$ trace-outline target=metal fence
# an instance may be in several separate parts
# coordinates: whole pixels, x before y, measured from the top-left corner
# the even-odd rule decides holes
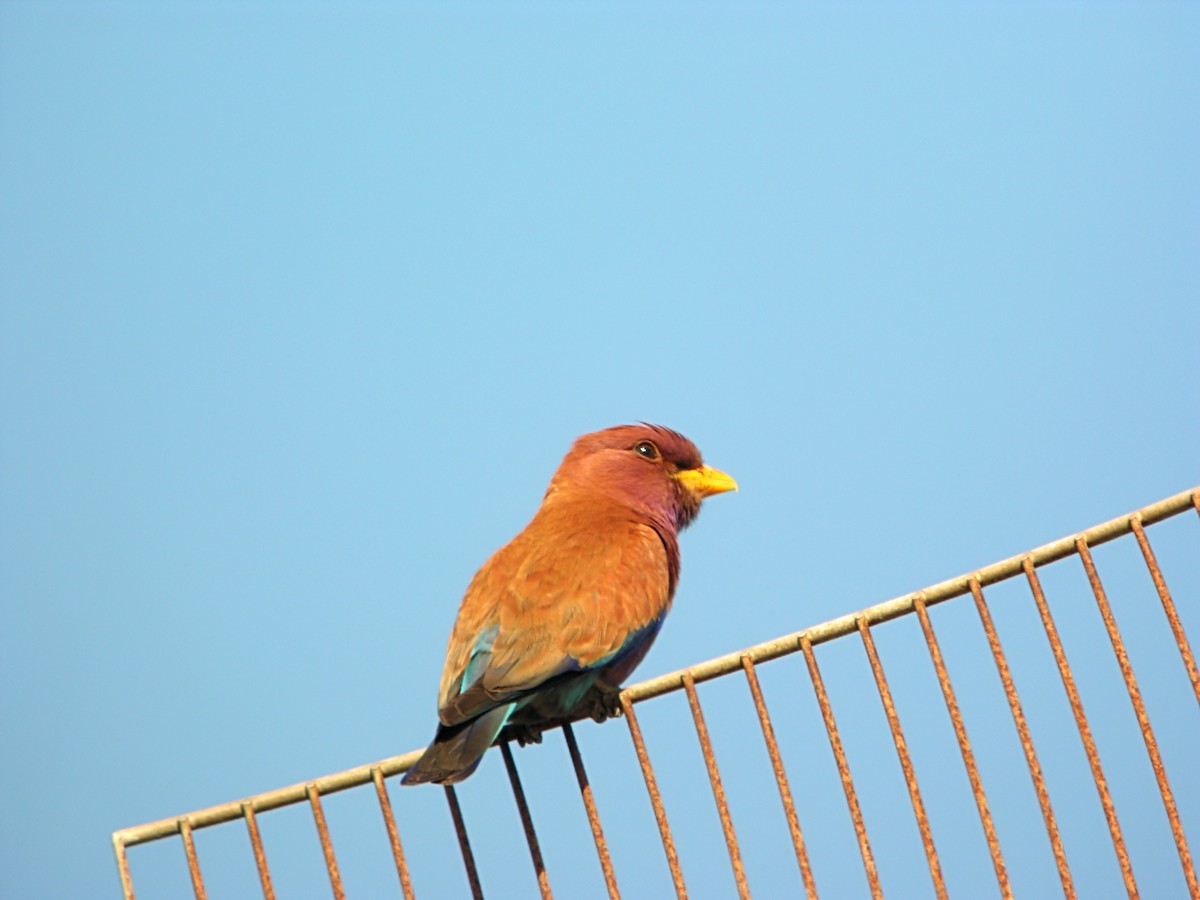
[[[747,841],[739,842],[730,803],[696,685],[728,676],[743,682],[742,698],[751,704],[762,736],[741,734],[742,743],[754,737],[756,759],[769,762],[780,805],[773,810],[774,821],[787,829],[789,851],[775,854],[770,865],[790,869],[794,890],[770,888],[768,896],[801,895],[816,897],[821,890],[832,896],[844,896],[844,888],[823,886],[821,874],[848,867],[847,858],[824,859],[806,844],[804,825],[810,834],[837,830],[848,820],[856,853],[853,863],[865,893],[880,898],[885,890],[905,896],[918,893],[949,897],[945,854],[939,856],[938,844],[952,843],[935,834],[936,817],[930,815],[918,780],[925,782],[928,791],[930,768],[916,765],[910,746],[919,729],[902,727],[901,714],[909,708],[893,694],[899,683],[889,685],[876,640],[880,624],[905,617],[916,620],[922,640],[916,639],[916,628],[909,633],[932,668],[958,751],[941,754],[936,767],[955,768],[960,755],[973,800],[973,814],[986,848],[987,863],[973,866],[973,889],[1007,898],[1023,892],[1013,886],[1023,875],[1021,865],[1006,859],[993,807],[1009,795],[1032,790],[1040,820],[1034,827],[1023,828],[1025,838],[1034,832],[1054,863],[1041,873],[1053,872],[1052,885],[1040,882],[1037,893],[1061,892],[1068,898],[1078,895],[1081,871],[1109,865],[1111,894],[1140,895],[1138,877],[1170,857],[1175,895],[1200,898],[1200,889],[1186,834],[1185,821],[1190,814],[1193,827],[1200,826],[1200,811],[1177,801],[1178,783],[1184,783],[1186,797],[1200,798],[1196,780],[1200,751],[1196,746],[1174,746],[1164,754],[1164,742],[1152,726],[1145,696],[1133,667],[1130,654],[1092,553],[1095,546],[1117,540],[1136,546],[1153,589],[1161,605],[1136,607],[1136,621],[1159,630],[1170,653],[1161,653],[1163,668],[1174,681],[1171,704],[1155,707],[1161,730],[1162,719],[1195,721],[1200,707],[1200,675],[1179,614],[1200,615],[1200,596],[1180,596],[1179,609],[1169,590],[1147,533],[1147,527],[1182,514],[1200,513],[1200,486],[1060,540],[928,588],[804,630],[631,686],[620,695],[623,717],[661,841],[661,852],[642,845],[637,865],[665,867],[673,891],[682,899],[691,891],[717,896],[736,891],[738,897],[749,897],[751,880],[744,857]],[[344,898],[347,892],[321,798],[351,788],[372,786],[394,865],[398,892],[410,900],[415,896],[412,866],[420,860],[407,858],[387,780],[405,771],[417,759],[418,751],[191,813],[117,831],[112,837],[124,897],[135,897],[128,848],[162,839],[179,839],[195,896],[204,899],[207,893],[193,833],[224,823],[242,821],[252,852],[261,894],[269,900],[277,895],[260,830],[259,815],[293,804],[308,804],[318,837],[333,897]],[[642,718],[654,713],[641,707],[646,700],[679,691],[685,694],[728,857],[727,881],[715,887],[705,880],[698,891],[696,878],[689,880],[683,856],[676,847],[680,822],[669,818],[660,783],[663,766],[661,758],[657,772],[651,760],[653,745],[643,735]],[[967,732],[970,716],[964,715],[974,701],[958,699],[967,693],[952,684],[946,652],[953,650],[962,626],[948,639],[945,625],[940,643],[929,610],[935,605],[958,598],[974,610],[974,630],[982,629],[990,659],[977,655],[958,666],[960,683],[965,673],[977,678],[983,670],[998,674],[1003,700],[998,702],[992,720],[1011,718],[1028,778],[1006,778],[999,784],[988,784],[980,766],[981,741],[973,743]],[[796,801],[797,786],[808,780],[814,763],[789,751],[777,735],[776,724],[782,711],[777,703],[775,724],[769,711],[759,673],[763,662],[798,653],[804,660],[815,701],[814,718],[804,726],[810,734],[822,729],[828,741],[836,776],[845,802],[844,809],[835,811],[828,806],[808,807]],[[903,827],[918,833],[923,884],[914,884],[909,871],[903,888],[893,892],[886,878],[881,876],[863,808],[868,795],[861,785],[863,772],[883,768],[895,773],[896,762],[913,816]],[[816,649],[841,638],[860,645],[863,653],[852,663],[860,667],[864,655],[880,703],[859,691],[852,706],[870,706],[876,713],[881,710],[893,748],[884,740],[868,741],[868,747],[856,754],[848,753],[834,711],[833,692],[827,688],[818,657],[832,651]],[[1102,654],[1111,666],[1113,656],[1122,681],[1146,753],[1142,759],[1118,752],[1116,765],[1103,766],[1094,721],[1085,710],[1079,679],[1068,658],[1069,645],[1078,670],[1081,662]],[[1004,603],[1032,600],[1036,618],[1030,613],[1024,639],[1040,625],[1039,647],[1048,648],[1062,688],[1051,679],[1037,680],[1034,690],[1019,694],[1014,669],[1002,643],[984,590],[996,586],[995,591],[1020,589],[1021,595],[1005,595]],[[1085,806],[1102,814],[1103,828],[1093,821],[1092,839],[1077,838],[1069,855],[1063,828],[1051,802],[1052,792],[1060,804],[1077,802],[1068,792],[1080,786],[1061,788],[1046,775],[1035,745],[1034,732],[1040,745],[1078,742],[1089,773]],[[1070,558],[1081,568],[1111,648],[1102,643],[1075,646],[1062,638],[1051,607],[1063,617],[1057,595],[1044,589],[1041,574],[1050,563]],[[596,862],[594,895],[618,898],[623,884],[628,895],[630,873],[615,865],[605,828],[574,730],[568,725],[561,730],[594,846]],[[422,823],[422,828],[452,828],[461,854],[465,878],[442,871],[442,886],[433,896],[468,891],[474,898],[484,897],[484,886],[458,795],[452,786],[443,789],[450,816]],[[499,747],[533,867],[535,882],[528,884],[528,891],[551,897],[553,866],[547,866],[520,774],[508,744]],[[1151,811],[1143,804],[1119,820],[1113,784],[1124,769],[1144,765],[1148,759],[1154,789],[1141,791],[1142,796],[1158,791]],[[1061,704],[1064,693],[1070,717],[1039,717],[1040,729],[1034,726],[1026,710],[1044,695],[1054,695]],[[1162,835],[1153,861],[1139,871],[1138,854],[1130,850],[1131,836],[1143,832]],[[877,837],[902,826],[895,820],[872,822],[872,832]],[[503,896],[523,896],[526,892],[508,885],[488,890]],[[1194,533],[1183,535],[1185,558],[1194,559]],[[626,802],[633,802],[641,788],[627,784],[621,789]],[[1155,829],[1151,819],[1165,815],[1167,827]],[[991,737],[990,729],[984,751],[1003,739]],[[576,801],[559,795],[559,803],[575,805]],[[1066,613],[1073,618],[1079,614],[1077,606]],[[853,769],[859,772],[860,786],[857,790]],[[739,817],[752,813],[737,809]],[[636,896],[651,895],[644,888]],[[766,813],[754,810],[755,818]],[[1116,702],[1110,695],[1106,705]],[[838,711],[847,714],[846,704]],[[1173,764],[1169,773],[1167,756]],[[546,740],[556,739],[552,731]]]

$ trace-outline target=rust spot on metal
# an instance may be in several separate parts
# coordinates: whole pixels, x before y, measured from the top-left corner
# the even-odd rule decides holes
[[[390,846],[405,900],[414,900],[413,890],[405,856],[400,840],[389,795],[387,790],[382,771],[379,767],[373,767],[372,778],[376,791],[389,840]]]
[[[746,675],[776,780],[807,896],[816,900],[817,891],[785,769],[751,655],[742,655],[742,666]]]
[[[872,897],[878,900],[882,899],[882,890],[863,818],[854,787],[848,763],[811,643],[806,634],[800,637],[800,646],[805,658],[840,776],[853,824]]]
[[[520,779],[512,755],[509,742],[504,742],[500,747],[529,848],[541,895],[546,900],[552,900],[552,894],[539,844]]]
[[[867,619],[861,617],[858,626],[876,683],[895,746],[921,836],[936,894],[939,900],[947,900],[947,893],[931,829],[916,778],[915,772],[886,678],[872,637]]]
[[[1157,591],[1182,658],[1197,701],[1200,703],[1200,672],[1175,606],[1143,527],[1140,513],[1130,517],[1131,528],[1137,540],[1153,582]]]
[[[113,834],[113,843],[124,900],[135,900],[135,895],[128,863],[126,847],[124,843],[117,834]]]
[[[914,596],[913,604],[922,628],[952,722],[977,805],[1001,894],[1007,900],[1013,896],[994,825],[974,755],[946,667],[928,614],[923,596],[919,593]]]
[[[563,726],[563,731],[579,786],[589,824],[597,850],[608,894],[610,900],[619,900],[620,895],[609,852],[592,792],[573,731],[572,725],[568,723]]]
[[[243,814],[251,843],[264,900],[275,900],[275,895],[266,860],[265,853],[258,827],[254,810],[253,804],[248,801],[242,804]]]
[[[990,646],[1025,756],[1038,800],[1065,896],[1069,900],[1076,896],[1065,853],[1041,768],[1018,694],[1003,650],[978,580],[974,578],[969,582],[975,605]]]
[[[473,900],[483,900],[483,894],[476,865],[471,848],[460,806],[455,789],[452,785],[446,785],[444,789],[464,863]]]
[[[306,790],[311,807],[335,900],[345,900],[345,893],[330,836],[319,797],[319,793],[315,785],[309,784]]]
[[[1085,539],[1081,537],[1076,540],[1076,547],[1084,567],[1125,682],[1131,703],[1141,731],[1168,818],[1190,893],[1194,897],[1200,897],[1200,887],[1192,862],[1190,852],[1164,765],[1141,693],[1112,611]]]
[[[708,731],[695,687],[695,681],[690,673],[684,673],[683,681],[694,720],[697,733],[722,827],[739,896],[742,900],[746,900],[750,897],[741,855]]]
[[[187,863],[196,900],[206,900],[206,892],[200,870],[192,833],[192,828],[187,818],[179,819],[179,832],[183,841]]]
[[[1032,558],[1026,557],[1023,567],[1048,638],[1081,738],[1108,826],[1127,892],[1131,900],[1139,896],[1129,856],[1097,750],[1065,652],[1034,566]]]
[[[678,857],[660,794],[637,718],[627,691],[622,691],[619,697],[620,706],[628,725],[638,761],[647,787],[677,896],[681,900],[686,900],[687,891]]]

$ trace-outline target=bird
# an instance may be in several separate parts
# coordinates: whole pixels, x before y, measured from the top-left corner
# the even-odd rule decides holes
[[[490,557],[470,581],[451,631],[439,690],[438,723],[434,740],[402,779],[402,784],[457,784],[472,774],[496,739],[537,742],[543,728],[589,715],[598,721],[619,713],[619,687],[645,657],[671,606],[680,574],[679,533],[696,518],[704,497],[738,489],[733,477],[704,464],[697,446],[681,434],[663,426],[642,423],[608,428],[577,437],[555,472],[534,517],[520,533]]]

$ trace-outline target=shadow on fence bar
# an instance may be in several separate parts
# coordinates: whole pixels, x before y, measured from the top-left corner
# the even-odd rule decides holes
[[[796,892],[818,897],[822,862],[806,846],[802,822],[809,830],[839,828],[848,812],[866,891],[873,897],[883,897],[884,885],[835,710],[818,661],[820,644],[855,635],[862,645],[896,756],[878,742],[866,764],[900,766],[930,881],[920,889],[942,899],[949,895],[945,871],[906,735],[875,639],[878,624],[910,615],[917,620],[962,761],[991,870],[973,872],[980,885],[991,878],[990,892],[1006,898],[1014,896],[1013,879],[1021,875],[1006,859],[964,712],[928,608],[969,595],[992,660],[975,659],[975,667],[995,667],[1028,774],[1028,783],[991,785],[1003,793],[1033,790],[1059,889],[1068,899],[1076,896],[1079,873],[1094,863],[1078,853],[1070,861],[1030,722],[984,590],[1007,581],[1023,585],[1034,606],[1073,720],[1037,737],[1039,742],[1080,742],[1122,885],[1131,898],[1140,892],[1128,836],[1118,817],[1117,804],[1077,682],[1038,571],[1050,563],[1072,557],[1081,565],[1111,648],[1087,647],[1088,656],[1111,649],[1133,712],[1166,819],[1180,889],[1200,899],[1200,889],[1172,779],[1182,780],[1196,798],[1197,762],[1169,771],[1092,550],[1099,545],[1132,535],[1159,600],[1161,613],[1146,608],[1144,616],[1164,617],[1179,659],[1173,671],[1188,681],[1197,705],[1171,711],[1183,719],[1200,714],[1200,673],[1176,605],[1150,543],[1147,526],[1184,513],[1200,514],[1199,487],[1023,554],[828,622],[634,685],[621,692],[621,706],[661,841],[660,860],[678,897],[688,896],[689,883],[640,720],[639,703],[680,690],[686,695],[725,846],[733,889],[739,897],[750,897],[749,876],[697,685],[730,675],[744,679],[761,734],[794,857],[774,862],[791,867]],[[260,814],[288,805],[308,803],[319,840],[333,898],[344,898],[346,891],[320,798],[352,788],[373,785],[396,873],[398,896],[414,898],[414,881],[385,780],[411,767],[421,751],[413,752],[221,805],[117,831],[112,837],[124,897],[136,897],[127,848],[153,841],[178,838],[195,897],[207,897],[194,832],[236,820],[244,823],[264,899],[273,900],[275,889],[260,830]],[[836,817],[827,808],[799,809],[786,764],[808,775],[809,759],[788,758],[780,744],[758,675],[760,664],[798,652],[804,659],[820,716],[805,727],[825,731],[847,809]],[[593,892],[619,898],[622,872],[616,867],[576,735],[568,725],[562,730],[603,879]],[[506,744],[500,749],[541,897],[552,897],[552,883],[514,756]],[[480,899],[485,892],[457,793],[443,788],[464,868],[466,891]],[[1189,810],[1193,827],[1200,823],[1200,809]],[[1200,597],[1188,596],[1191,612],[1200,607]],[[957,761],[944,757],[937,764],[948,769]],[[886,830],[892,822],[873,822],[874,829]],[[1047,693],[1059,689],[1048,683],[1038,687]],[[629,798],[639,788],[624,785]],[[780,895],[773,882],[766,894]],[[640,863],[651,866],[649,850]]]

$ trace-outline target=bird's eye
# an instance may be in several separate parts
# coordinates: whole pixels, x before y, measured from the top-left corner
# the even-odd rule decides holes
[[[658,449],[653,442],[643,440],[634,445],[633,450],[640,455],[650,460],[657,460],[659,457]]]

